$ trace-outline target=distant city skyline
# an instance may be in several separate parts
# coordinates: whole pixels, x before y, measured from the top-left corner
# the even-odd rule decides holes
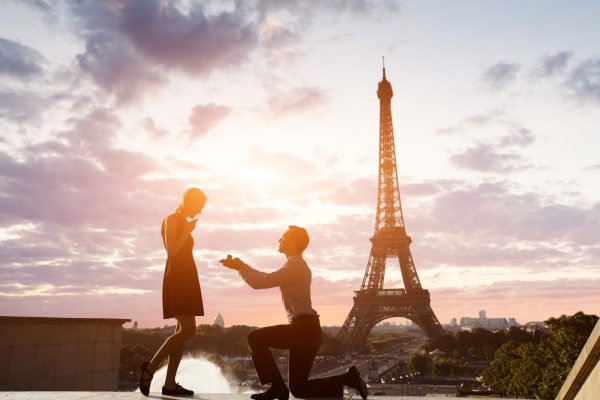
[[[600,4],[593,2],[445,1],[317,2],[143,1],[1,2],[0,11],[0,315],[131,318],[142,328],[172,324],[161,316],[161,287],[165,258],[160,232],[161,220],[175,209],[185,187],[199,186],[209,198],[194,232],[195,250],[206,314],[195,322],[210,325],[220,309],[228,324],[263,325],[286,321],[278,291],[251,291],[217,261],[231,253],[266,271],[277,269],[284,261],[276,242],[290,223],[306,227],[312,239],[304,256],[313,272],[313,303],[324,325],[341,325],[352,306],[353,291],[359,289],[368,258],[376,205],[379,107],[376,91],[381,75],[381,57],[385,55],[387,76],[393,88],[392,111],[402,204],[411,249],[422,285],[431,292],[431,305],[441,323],[483,308],[491,315],[511,316],[520,321],[539,321],[579,311],[596,315],[600,309],[600,163],[598,159],[600,115]],[[398,267],[388,262],[386,288],[403,287]]]

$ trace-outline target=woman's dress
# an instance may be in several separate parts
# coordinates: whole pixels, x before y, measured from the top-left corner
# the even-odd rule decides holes
[[[204,314],[202,297],[198,275],[192,252],[194,243],[192,236],[188,233],[188,237],[181,249],[173,256],[167,258],[164,275],[162,295],[163,299],[163,315],[164,319],[172,318],[176,316],[184,315],[203,316]],[[178,220],[176,236],[178,239],[183,232],[184,225],[187,221],[178,213],[173,214]],[[161,233],[166,249],[166,240],[165,231],[166,219],[162,223]]]

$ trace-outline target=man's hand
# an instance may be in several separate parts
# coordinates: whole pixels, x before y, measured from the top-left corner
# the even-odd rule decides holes
[[[226,259],[222,259],[218,261],[223,265],[223,266],[231,269],[238,270],[244,266],[247,265],[238,258],[234,258],[230,255],[228,255]]]

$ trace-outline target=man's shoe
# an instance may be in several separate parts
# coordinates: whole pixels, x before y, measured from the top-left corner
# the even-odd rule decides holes
[[[168,389],[163,386],[162,390],[162,394],[164,395],[177,396],[193,396],[194,394],[195,393],[191,390],[186,389],[181,386],[177,383],[174,389]]]
[[[265,391],[265,392],[253,394],[250,397],[255,400],[272,400],[276,399],[281,400],[289,400],[289,390],[285,384],[282,382],[280,383],[273,383],[270,388]]]
[[[363,400],[366,400],[368,395],[368,390],[365,381],[361,378],[360,373],[356,367],[353,364],[346,373],[345,382],[346,385],[357,390],[358,394],[362,397]]]

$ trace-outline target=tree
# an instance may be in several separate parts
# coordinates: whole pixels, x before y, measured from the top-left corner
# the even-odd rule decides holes
[[[429,357],[418,353],[410,355],[407,359],[407,367],[411,373],[419,373],[426,376],[428,368],[428,363],[431,361]]]
[[[512,340],[499,348],[491,364],[484,372],[484,381],[487,385],[508,395],[550,399],[556,396],[598,319],[596,315],[589,315],[579,312],[571,316],[562,316],[558,318],[550,318],[546,323],[549,327],[549,333],[538,342],[520,343]]]
[[[546,398],[555,397],[571,369],[585,343],[598,320],[598,317],[594,315],[586,315],[580,311],[572,316],[562,316],[558,318],[551,318],[546,322],[550,330],[548,340],[542,341],[543,345],[543,352],[552,362],[547,364],[541,384],[541,391]]]

